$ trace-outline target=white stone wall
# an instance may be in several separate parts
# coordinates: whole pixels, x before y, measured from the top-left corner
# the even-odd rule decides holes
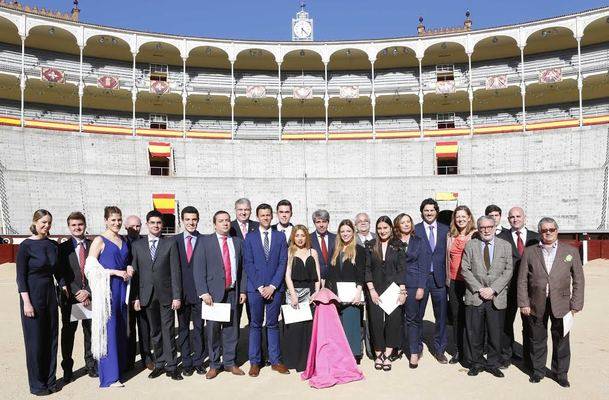
[[[151,138],[71,133],[4,127],[0,127],[0,161],[4,164],[11,225],[20,233],[26,233],[32,213],[37,208],[48,208],[55,216],[54,233],[67,233],[65,218],[70,211],[83,210],[89,221],[89,233],[99,233],[103,227],[103,207],[112,203],[121,207],[125,215],[133,213],[143,216],[152,208],[151,193],[174,193],[181,207],[194,204],[202,214],[201,231],[211,230],[211,216],[218,208],[233,212],[233,201],[239,197],[250,197],[254,207],[262,201],[274,205],[282,198],[288,198],[294,205],[294,222],[304,222],[311,227],[310,215],[316,208],[326,208],[331,214],[331,226],[334,230],[342,218],[353,218],[358,211],[368,211],[373,221],[382,214],[393,216],[400,212],[408,212],[418,223],[420,201],[442,191],[459,192],[459,204],[469,205],[476,216],[481,214],[488,203],[495,203],[504,209],[504,226],[509,206],[522,205],[528,215],[528,225],[533,228],[540,217],[551,216],[557,219],[562,229],[596,229],[601,221],[603,168],[606,157],[608,126],[593,127],[457,138],[459,142],[459,176],[435,176],[434,145],[436,141],[454,140],[449,138],[370,141],[293,142],[160,139],[171,142],[174,150],[175,177],[149,176],[147,145]],[[441,208],[454,208],[455,202],[441,203]]]

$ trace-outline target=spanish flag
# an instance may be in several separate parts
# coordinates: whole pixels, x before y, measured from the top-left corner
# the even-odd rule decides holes
[[[175,208],[175,194],[153,194],[152,196],[154,209],[164,214],[174,214]]]
[[[454,201],[458,200],[458,193],[456,192],[436,192],[435,200],[438,201]]]
[[[151,156],[157,158],[169,158],[171,154],[171,144],[162,142],[149,142],[148,149]]]
[[[458,152],[458,141],[451,141],[449,142],[437,142],[435,148],[436,157],[440,159],[453,158],[457,158]]]

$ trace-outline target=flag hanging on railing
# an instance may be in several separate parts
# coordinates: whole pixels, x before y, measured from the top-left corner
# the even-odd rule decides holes
[[[170,93],[170,86],[168,82],[164,81],[151,81],[150,84],[150,93],[152,93],[158,95],[162,95]]]
[[[309,87],[297,86],[293,88],[293,97],[296,99],[304,100],[305,99],[312,99],[313,97],[313,91],[312,87]]]
[[[443,81],[437,81],[436,84],[436,93],[439,94],[447,94],[454,93],[455,91],[455,81],[453,80],[447,80]]]
[[[65,76],[64,72],[58,69],[51,67],[41,67],[41,80],[51,83],[65,83]]]
[[[507,81],[508,83],[507,75],[496,75],[498,76],[493,76],[487,77],[485,86],[486,90],[494,90],[507,88]]]
[[[171,144],[162,142],[149,142],[148,149],[151,156],[157,158],[169,158],[171,154]]]
[[[557,83],[562,81],[562,72],[561,68],[549,68],[551,69],[546,69],[539,72],[539,82],[547,84],[552,83]]]
[[[359,90],[359,86],[341,86],[340,89],[340,98],[345,99],[355,99],[359,98],[360,94]]]
[[[164,214],[174,214],[176,201],[175,200],[175,194],[152,194],[153,204],[154,209]]]
[[[456,158],[458,154],[458,141],[451,141],[449,142],[436,142],[435,148],[436,158],[443,159],[452,158]]]
[[[266,87],[264,86],[247,86],[246,91],[246,97],[255,99],[262,98],[266,96]]]
[[[118,77],[117,77],[105,75],[104,76],[100,76],[97,81],[98,87],[109,90],[112,90],[119,89],[120,85],[120,82]]]

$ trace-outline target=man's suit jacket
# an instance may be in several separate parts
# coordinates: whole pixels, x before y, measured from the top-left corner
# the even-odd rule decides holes
[[[445,286],[446,278],[446,238],[449,231],[449,227],[437,221],[437,232],[434,232],[436,245],[432,252],[425,228],[424,223],[422,222],[415,225],[415,235],[423,239],[424,243],[423,250],[420,255],[420,274],[418,286],[420,288],[426,287],[427,278],[431,271],[431,266],[433,261],[433,272],[435,284],[439,288]]]
[[[182,289],[183,294],[181,299],[187,304],[197,304],[200,300],[197,294],[193,273],[193,263],[195,259],[195,254],[200,251],[200,242],[203,236],[196,230],[195,235],[197,238],[193,249],[193,253],[189,264],[187,260],[186,249],[184,238],[184,232],[174,236],[178,247],[180,272],[181,273]]]
[[[182,300],[182,283],[179,264],[178,248],[174,238],[169,238],[161,237],[158,243],[154,262],[151,258],[148,236],[136,241],[132,245],[132,266],[135,271],[136,283],[135,287],[136,293],[136,299],[140,300],[141,306],[144,307],[148,306],[153,298],[158,299],[161,305],[170,305],[173,300]]]
[[[268,261],[266,260],[260,231],[248,234],[243,245],[243,265],[247,279],[247,292],[255,292],[261,287],[272,285],[275,287],[277,292],[283,292],[285,288],[284,282],[288,256],[287,247],[285,236],[282,232],[271,230],[271,243]]]
[[[466,284],[465,305],[477,306],[481,305],[483,301],[479,294],[479,290],[486,287],[490,287],[496,294],[492,300],[496,309],[505,309],[507,306],[507,288],[512,276],[513,270],[511,248],[508,242],[498,237],[494,237],[494,246],[490,269],[487,269],[484,263],[483,250],[483,241],[477,237],[474,237],[466,244],[461,264],[461,274]]]
[[[77,303],[75,296],[77,292],[83,289],[87,291],[91,294],[91,291],[88,280],[81,274],[79,261],[74,244],[74,239],[71,238],[61,243],[58,247],[58,269],[62,277],[61,279],[60,286],[67,286],[70,292],[70,303]],[[84,239],[85,243],[85,260],[88,255],[89,249],[92,241],[88,239]],[[85,287],[83,288],[82,281],[83,277],[85,282]]]
[[[224,298],[226,283],[226,279],[222,251],[216,233],[206,235],[202,235],[198,238],[201,242],[198,252],[193,255],[194,275],[194,280],[196,285],[197,297],[206,294],[210,294],[214,302],[220,302]],[[238,238],[232,238],[235,251],[235,257],[237,264],[236,268],[237,276],[235,284],[235,290],[239,293],[246,293],[246,275],[243,270],[243,241]]]
[[[549,284],[549,296],[553,317],[561,318],[572,310],[579,311],[583,310],[585,279],[578,249],[559,241],[556,250],[556,255],[550,272],[548,275],[541,247],[538,245],[525,248],[521,261],[518,279],[518,290],[517,299],[519,307],[530,307],[532,316],[542,317],[545,313],[546,301],[546,288]]]
[[[232,237],[237,237],[241,239],[243,242],[244,238],[238,220],[233,220],[231,222],[229,234]],[[248,220],[248,235],[253,232],[259,231],[258,230],[259,226],[259,222],[250,220]]]
[[[517,248],[517,243],[513,239],[512,233],[510,229],[504,229],[497,237],[501,238],[505,240],[510,243],[512,247],[513,273],[513,280],[517,280],[519,267],[521,259],[520,255]],[[538,245],[540,240],[540,236],[537,232],[533,231],[527,229],[527,235],[526,242],[523,242],[525,248],[528,247]]]
[[[365,246],[365,243],[361,240],[359,235],[356,232],[356,244],[361,246]],[[370,234],[373,240],[377,238],[377,236],[374,232],[370,232]]]
[[[320,241],[318,239],[316,229],[310,233],[311,239],[311,247],[317,251],[319,260],[321,278],[325,280],[328,269],[328,265],[324,260],[322,253]],[[328,245],[327,249],[328,253],[328,263],[331,260],[335,249],[336,238],[336,234],[327,231],[328,241]]]

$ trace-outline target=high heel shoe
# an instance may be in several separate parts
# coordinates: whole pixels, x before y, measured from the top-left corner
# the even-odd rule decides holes
[[[392,367],[389,357],[384,354],[382,354],[383,358],[382,359],[383,361],[382,370],[386,372],[389,371],[391,371]]]
[[[395,362],[397,360],[401,359],[403,355],[403,352],[401,351],[396,351],[394,350],[388,357],[388,358],[391,362]]]
[[[416,363],[414,363],[412,362],[412,358],[409,359],[409,368],[412,369],[416,369],[418,366],[419,357],[417,357]]]
[[[374,364],[374,368],[377,370],[382,370],[383,368],[383,361],[384,354],[380,354],[375,360]]]

